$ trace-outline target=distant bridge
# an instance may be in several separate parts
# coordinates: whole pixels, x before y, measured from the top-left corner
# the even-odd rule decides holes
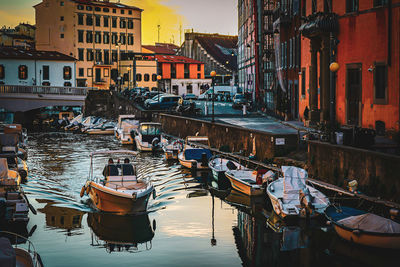
[[[87,93],[88,90],[93,88],[73,87],[38,86],[5,85],[0,85],[0,107],[12,112],[16,112],[19,111],[24,112],[35,109],[50,106],[84,106]]]

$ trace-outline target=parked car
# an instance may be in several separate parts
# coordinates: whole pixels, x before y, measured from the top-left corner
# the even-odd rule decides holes
[[[160,97],[157,96],[152,99],[150,99],[146,100],[144,105],[146,109],[154,109],[161,110],[170,109],[177,105],[178,103],[182,98],[179,96],[167,94],[162,94],[164,95],[160,95]]]
[[[184,100],[196,100],[197,98],[198,97],[194,94],[187,94],[184,96]]]
[[[244,94],[236,94],[233,99],[233,103],[232,107],[235,108],[242,108],[242,106],[247,104],[247,101]]]

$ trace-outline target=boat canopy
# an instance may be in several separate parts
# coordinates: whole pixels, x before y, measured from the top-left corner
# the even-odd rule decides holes
[[[393,221],[377,215],[370,213],[367,213],[355,216],[350,216],[346,218],[340,220],[337,222],[348,228],[363,230],[363,231],[379,233],[396,234],[400,234],[400,224]]]
[[[288,204],[290,203],[295,204],[295,202],[299,202],[299,196],[300,190],[304,190],[306,187],[306,180],[308,176],[307,172],[303,169],[297,167],[291,166],[282,166],[282,171],[284,175],[283,197],[284,203]]]
[[[207,160],[211,158],[212,156],[212,155],[211,151],[207,149],[202,149],[193,148],[189,149],[186,149],[184,153],[185,153],[185,159],[188,160],[201,160],[202,158],[202,154],[205,153],[207,157]]]
[[[160,135],[161,133],[161,124],[150,123],[146,124],[142,123],[140,126],[140,133],[143,135]]]

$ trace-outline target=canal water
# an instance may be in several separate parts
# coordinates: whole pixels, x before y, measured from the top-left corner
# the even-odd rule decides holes
[[[89,175],[89,152],[102,149],[122,149],[113,136],[91,136],[62,133],[35,133],[29,135],[29,179],[24,188],[32,205],[38,210],[37,215],[30,213],[30,220],[26,228],[20,231],[27,233],[32,232],[30,237],[46,266],[242,266],[379,266],[398,263],[392,253],[357,247],[341,240],[325,224],[317,225],[297,225],[285,226],[270,211],[264,197],[252,200],[238,193],[215,189],[216,186],[206,174],[192,174],[175,162],[164,161],[163,155],[139,154],[134,161],[141,176],[150,178],[158,192],[156,198],[149,201],[149,213],[136,216],[120,216],[98,213],[90,207],[88,198],[79,196],[81,188]],[[97,172],[101,172],[106,160],[95,165]]]

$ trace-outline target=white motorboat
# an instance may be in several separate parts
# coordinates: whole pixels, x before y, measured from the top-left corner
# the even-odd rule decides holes
[[[160,151],[161,149],[161,137],[162,127],[160,123],[148,122],[144,122],[139,125],[138,129],[134,132],[135,136],[135,140],[136,146],[138,151],[145,152],[156,151]]]
[[[208,165],[212,172],[213,178],[217,183],[220,189],[221,188],[225,188],[231,185],[231,184],[228,178],[226,177],[225,172],[231,170],[243,170],[247,169],[246,167],[237,162],[232,159],[227,158],[220,155],[218,155],[211,158],[210,159]]]
[[[167,139],[163,138],[162,141],[162,148],[164,152],[166,160],[177,160],[179,152],[181,151],[183,147],[182,142],[178,140],[174,140],[168,141]]]
[[[330,203],[328,198],[322,193],[313,187],[306,184],[308,176],[307,172],[303,169],[292,166],[282,166],[282,170],[283,176],[272,182],[267,187],[267,193],[271,201],[274,210],[281,218],[296,217],[304,218],[308,216],[311,217],[315,217],[323,213]]]
[[[120,115],[118,119],[118,123],[115,127],[115,137],[120,140],[121,144],[125,145],[129,145],[134,143],[134,139],[131,135],[131,132],[136,130],[139,126],[139,121],[135,119],[135,115]]]

